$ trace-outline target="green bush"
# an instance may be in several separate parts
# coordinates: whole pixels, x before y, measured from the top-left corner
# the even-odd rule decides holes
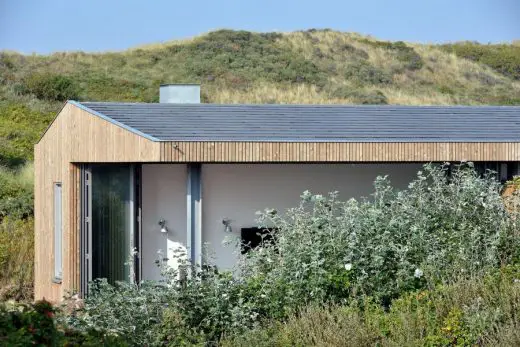
[[[260,34],[244,31],[220,30],[212,32],[184,47],[174,46],[176,54],[192,57],[185,62],[186,74],[205,79],[209,78],[229,80],[231,76],[240,80],[251,82],[261,79],[276,82],[309,83],[323,86],[326,78],[315,64],[290,50],[275,44],[282,35],[277,33],[266,33]]]
[[[126,79],[116,78],[100,74],[91,74],[87,76],[78,76],[78,81],[85,81],[85,87],[83,88],[83,92],[88,95],[89,100],[94,101],[141,102],[151,102],[151,98],[157,94],[159,89],[159,84],[147,85]]]
[[[107,331],[124,338],[133,344],[139,346],[148,345],[154,341],[157,330],[162,318],[163,311],[167,302],[166,296],[169,292],[167,287],[154,282],[143,282],[139,286],[125,282],[120,282],[113,286],[103,279],[94,281],[90,285],[91,290],[88,297],[85,301],[83,307],[70,316],[65,316],[63,320],[64,324],[77,330],[87,332],[93,328],[98,331]]]
[[[340,300],[348,298],[334,290],[327,279],[340,273],[348,273],[352,296],[362,294],[372,296],[384,304],[404,292],[441,282],[449,282],[462,276],[475,276],[496,269],[502,263],[508,263],[518,250],[519,238],[504,206],[498,182],[491,178],[479,178],[471,168],[462,167],[449,177],[445,168],[427,165],[410,184],[407,190],[397,191],[392,188],[387,178],[381,177],[375,181],[375,191],[370,200],[340,202],[335,194],[325,197],[304,193],[300,207],[287,211],[285,215],[266,213],[261,216],[266,225],[272,225],[278,230],[276,247],[263,247],[261,251],[253,252],[241,269],[247,278],[254,278],[264,273],[265,296],[281,300],[281,307],[298,307],[302,302]],[[274,284],[282,279],[285,284],[281,291]]]
[[[380,105],[389,103],[384,93],[378,90],[361,90],[353,89],[347,86],[342,86],[332,91],[330,95],[334,98],[347,99],[351,99],[356,104]]]
[[[365,59],[365,60],[369,58],[369,54],[364,50],[355,47],[349,44],[345,43],[342,43],[338,45],[338,47],[334,49],[339,51],[343,53],[348,56],[355,57],[353,58]]]
[[[55,321],[57,310],[49,303],[45,301],[39,301],[32,305],[24,304],[17,304],[9,306],[4,304],[0,304],[0,344],[7,346],[26,346],[31,345],[46,346],[127,346],[123,339],[116,336],[90,329],[87,333],[62,328],[58,326]]]
[[[496,44],[489,44],[485,45],[473,42],[463,42],[459,43],[442,45],[441,47],[446,51],[454,53],[458,56],[487,65],[502,74],[515,79],[520,80],[520,46],[516,45]]]
[[[272,321],[268,325],[221,341],[222,347],[255,346],[399,346],[511,346],[520,344],[517,316],[520,311],[520,272],[518,267],[505,267],[502,272],[496,272],[491,276],[458,281],[452,285],[438,286],[430,290],[413,292],[393,301],[391,307],[386,311],[366,298],[361,305],[355,302],[348,305],[337,305],[329,306],[311,305],[303,308],[295,314],[290,316],[286,322]]]
[[[48,73],[34,73],[25,78],[24,83],[26,93],[34,94],[38,98],[53,101],[63,101],[71,99],[77,99],[79,92],[78,87],[75,82],[71,77],[63,75]]]
[[[347,65],[345,71],[344,75],[347,80],[351,80],[360,85],[380,85],[378,84],[386,85],[392,83],[392,75],[383,70],[376,67],[371,64],[367,61],[361,60],[357,60]]]
[[[44,129],[49,125],[55,114],[50,112],[42,112],[36,111],[24,105],[13,103],[0,103],[0,166],[4,165],[12,168],[19,166],[25,162],[33,159],[34,145],[39,139]]]
[[[366,39],[363,39],[359,41],[366,44],[371,46],[388,50],[395,52],[397,59],[405,64],[405,68],[411,70],[418,70],[422,68],[424,64],[422,57],[415,51],[413,47],[407,46],[404,42],[400,41],[395,42],[383,41],[374,41]]]
[[[29,164],[16,170],[7,169],[0,166],[0,222],[4,217],[9,216],[16,219],[31,217],[33,213],[33,200],[34,196],[33,179],[33,166]]]

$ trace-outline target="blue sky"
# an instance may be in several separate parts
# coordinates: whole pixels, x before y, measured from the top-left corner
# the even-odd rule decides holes
[[[433,43],[466,40],[485,42],[509,42],[514,39],[520,39],[520,0],[313,0],[146,0],[0,0],[0,49],[16,50],[25,53],[79,50],[92,51],[119,50],[144,44],[189,37],[220,28],[243,29],[257,31],[289,31],[312,28],[330,28],[343,31],[353,31],[383,39]]]

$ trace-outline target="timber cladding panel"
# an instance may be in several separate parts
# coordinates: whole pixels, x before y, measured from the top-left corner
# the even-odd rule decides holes
[[[520,161],[520,143],[476,142],[472,143],[456,142],[443,142],[439,143],[429,142],[386,143],[324,142],[160,142],[160,162],[167,162],[433,162],[456,161]]]
[[[87,163],[102,162],[106,163],[139,162],[149,162],[160,161],[159,143],[151,141],[78,108],[70,104],[66,104],[35,148],[35,299],[45,298],[52,301],[59,301],[67,292],[79,289],[79,269],[80,265],[79,250],[80,222],[80,167],[75,163]],[[53,283],[54,257],[54,222],[53,187],[56,182],[62,182],[63,264],[63,278],[61,283]]]

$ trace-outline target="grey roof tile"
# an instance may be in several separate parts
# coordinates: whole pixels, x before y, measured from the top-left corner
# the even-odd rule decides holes
[[[131,129],[157,140],[166,141],[245,141],[280,142],[520,142],[520,107],[508,106],[385,106],[351,105],[274,105],[166,104],[80,102],[83,106]]]

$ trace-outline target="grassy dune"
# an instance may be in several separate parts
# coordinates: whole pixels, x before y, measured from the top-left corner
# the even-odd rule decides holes
[[[159,84],[189,82],[202,84],[202,101],[213,103],[380,104],[431,105],[480,105],[484,104],[507,105],[520,104],[520,44],[484,45],[473,43],[430,45],[380,41],[374,38],[353,33],[311,29],[292,33],[254,33],[243,31],[220,30],[186,40],[147,45],[118,52],[91,53],[79,52],[58,52],[48,55],[26,55],[0,50],[0,238],[7,240],[21,239],[18,243],[0,242],[1,287],[16,291],[31,281],[32,269],[21,267],[16,271],[16,264],[28,264],[32,255],[32,179],[29,174],[34,144],[67,99],[101,101],[158,102]]]
[[[0,162],[11,166],[32,158],[32,145],[66,99],[106,101],[158,102],[158,85],[167,82],[193,82],[202,84],[203,101],[215,103],[317,103],[437,105],[520,104],[520,45],[482,45],[471,43],[440,45],[428,45],[380,41],[368,36],[327,30],[310,30],[291,33],[254,33],[243,31],[220,30],[185,40],[148,45],[119,52],[94,53],[76,52],[59,52],[48,55],[24,55],[5,51],[0,53]]]

